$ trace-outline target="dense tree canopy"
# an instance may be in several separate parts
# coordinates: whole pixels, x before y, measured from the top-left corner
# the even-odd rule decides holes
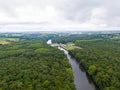
[[[90,39],[100,40],[104,38],[105,39],[110,38],[108,37],[113,37],[113,35],[109,34],[105,35],[107,34],[89,34],[91,35],[87,34],[72,34],[70,35],[56,36],[55,38],[53,37],[52,39],[53,43],[61,43],[65,44],[69,42],[74,42],[74,44],[76,40],[92,40]]]
[[[120,88],[120,66],[119,68],[120,64],[120,34],[118,33],[113,33],[109,34],[105,33],[107,34],[99,34],[79,35],[72,35],[60,37],[53,39],[53,42],[58,43],[67,43],[71,42],[75,43],[75,45],[82,48],[83,49],[77,49],[69,50],[69,53],[77,59],[84,68],[89,75],[94,81],[95,83],[98,87],[98,89],[103,90],[119,90]]]
[[[27,40],[23,40],[18,42],[11,43],[7,45],[0,45],[0,90],[75,90],[75,89],[72,70],[68,60],[67,59],[63,52],[46,44],[46,42],[42,39],[31,39]]]
[[[54,47],[52,47],[46,44],[46,40],[53,38],[52,39],[53,43],[64,43],[73,42],[76,46],[81,47],[83,48],[81,49],[77,48],[69,51],[71,55],[75,57],[82,65],[86,71],[93,80],[100,90],[119,90],[120,88],[120,56],[120,38],[119,40],[120,35],[119,33],[113,34],[98,34],[94,33],[80,34],[61,33],[57,34],[29,33],[30,34],[22,33],[2,33],[4,34],[0,34],[0,38],[4,39],[5,38],[14,38],[14,39],[18,38],[20,40],[16,42],[10,41],[8,42],[11,42],[5,45],[1,44],[0,45],[0,90],[75,90],[75,88],[73,78],[73,72],[69,63],[66,57],[63,52]]]
[[[119,73],[120,69],[120,44],[119,40],[95,40],[91,41],[83,40],[85,41],[81,40],[77,40],[76,43],[77,46],[83,47],[83,49],[79,50],[75,49],[77,50],[72,50],[70,51],[71,55],[72,55],[77,58],[77,59],[84,67],[88,73],[93,79],[95,83],[96,83],[100,90],[119,90],[120,88],[120,71]]]

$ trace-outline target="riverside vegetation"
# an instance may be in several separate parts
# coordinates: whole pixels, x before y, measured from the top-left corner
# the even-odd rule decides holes
[[[53,38],[53,42],[57,42],[57,43],[61,42],[66,43],[70,42],[74,42],[76,46],[78,46],[82,48],[83,49],[75,49],[69,50],[69,53],[78,60],[78,61],[84,68],[88,74],[93,80],[97,86],[98,88],[98,90],[120,90],[120,54],[120,40],[119,38],[115,38],[115,40],[112,34],[111,35],[111,36],[106,34],[104,38],[103,35],[98,35],[98,37],[95,35],[88,35],[81,37],[78,34],[79,38],[75,36],[69,36],[68,35],[66,40],[65,37],[67,36],[63,37],[58,38],[54,39]],[[70,37],[71,39],[68,38]],[[112,39],[111,37],[112,35]]]
[[[84,67],[90,76],[91,77],[92,77],[94,81],[100,90],[119,90],[120,88],[120,66],[119,68],[120,64],[120,55],[119,57],[120,51],[120,42],[116,41],[107,40],[93,41],[86,41],[82,42],[79,40],[78,40],[74,43],[77,43],[75,44],[84,48],[80,50],[75,49],[70,51],[71,55],[75,57],[76,57],[76,58]]]
[[[24,40],[20,40],[19,42],[12,42],[8,44],[4,45],[1,44],[0,47],[0,90],[75,90],[74,82],[73,73],[71,66],[67,58],[62,51],[61,51],[54,47],[54,48],[46,44],[46,40],[41,38],[37,38],[33,39],[34,38],[25,39],[25,37],[24,36]]]
[[[97,86],[99,90],[119,90],[120,88],[120,56],[120,35],[119,33],[109,34],[100,34],[96,33],[92,34],[66,34],[64,35],[63,33],[58,34],[47,34],[49,35],[36,33],[31,34],[9,33],[11,34],[4,33],[6,34],[0,34],[0,37],[4,40],[10,42],[8,43],[0,43],[0,90],[75,90],[74,82],[73,77],[73,72],[69,63],[69,62],[63,52],[54,47],[52,47],[46,44],[47,39],[52,39],[53,43],[64,43],[64,44],[72,42],[75,45],[65,47],[69,49],[69,53],[78,60],[78,61],[84,68],[88,74],[93,80]],[[19,39],[19,41],[12,41],[4,39],[2,38],[8,38]],[[81,48],[82,49],[75,48],[76,46]]]

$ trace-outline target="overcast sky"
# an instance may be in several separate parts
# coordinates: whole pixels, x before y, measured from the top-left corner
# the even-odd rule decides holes
[[[54,30],[120,30],[120,0],[0,0],[0,32],[7,31],[35,31]]]

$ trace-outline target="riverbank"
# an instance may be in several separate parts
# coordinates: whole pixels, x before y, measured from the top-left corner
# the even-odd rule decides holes
[[[84,70],[89,80],[95,85],[95,89],[98,90],[99,90],[99,88],[95,81],[94,80],[89,74],[85,66],[86,65],[82,65],[84,64],[79,61],[81,60],[79,60],[69,51],[68,51],[71,56],[76,59],[76,60],[82,68],[83,72]]]
[[[60,46],[67,50],[79,49],[83,49],[82,48],[77,46],[73,43],[68,43],[66,44],[60,44]]]
[[[120,62],[119,56],[120,50],[120,42],[113,40],[104,40],[106,39],[99,41],[82,42],[78,43],[79,46],[83,46],[85,48],[81,50],[71,50],[72,56],[73,56],[81,63],[82,63],[85,68],[87,72],[91,77],[97,85],[99,88],[99,90],[119,90],[120,84],[119,78],[120,74],[119,76],[120,73],[118,72],[120,68],[119,66]]]
[[[83,48],[77,46],[73,43],[68,43],[64,44],[60,43],[61,44],[56,43],[52,43],[52,40],[48,40],[47,44],[49,44],[54,47],[57,46],[55,47],[59,47],[59,46],[65,49],[66,50],[81,49]]]
[[[93,82],[90,78],[89,76],[88,78],[88,76],[84,69],[82,65],[78,63],[78,61],[69,54],[69,52],[62,47],[59,47],[60,50],[64,51],[65,55],[66,54],[69,61],[72,67],[74,74],[74,82],[76,86],[76,90],[96,90],[96,87]]]
[[[53,44],[51,40],[51,44],[49,45],[53,46],[57,46],[58,48],[59,49],[63,51],[64,51],[64,52],[66,55],[72,67],[73,72],[74,76],[74,81],[76,88],[76,90],[96,90],[96,88],[94,84],[90,79],[86,73],[84,69],[83,71],[83,67],[78,63],[76,59],[71,56],[68,51],[64,46],[63,44]]]

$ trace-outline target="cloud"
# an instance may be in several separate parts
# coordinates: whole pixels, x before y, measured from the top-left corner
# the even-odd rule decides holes
[[[36,28],[39,29],[48,29],[71,29],[78,29],[76,30],[82,29],[80,30],[87,29],[111,29],[115,28],[120,29],[120,11],[119,13],[120,7],[120,0],[98,0],[100,1],[96,0],[0,0],[0,18],[1,28],[0,30],[5,29],[13,28],[17,29],[23,27],[21,28],[30,29],[30,28],[34,29]],[[15,26],[17,25],[9,26],[11,25],[6,26],[2,25],[5,23],[9,24],[13,23],[15,24],[16,23],[19,25]],[[31,24],[23,24],[26,22],[33,23],[33,28],[31,26]],[[46,24],[38,25],[39,24],[37,23],[47,22],[47,26]],[[17,23],[21,23],[21,21],[23,25]],[[36,22],[37,24],[35,27]]]

